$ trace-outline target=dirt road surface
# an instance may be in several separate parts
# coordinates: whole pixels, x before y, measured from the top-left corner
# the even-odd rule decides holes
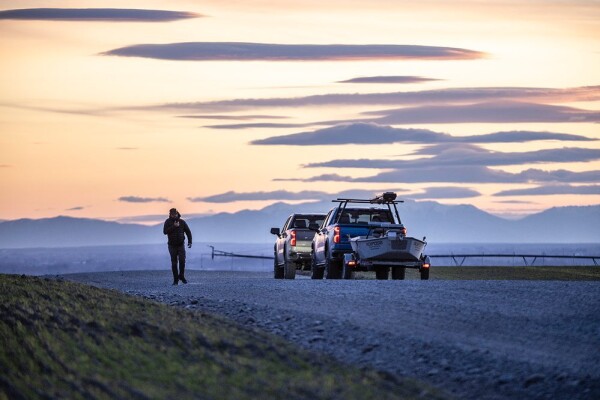
[[[171,286],[170,271],[133,271],[68,275],[63,278],[106,288],[111,288],[178,307],[221,314],[243,324],[271,332],[312,351],[327,353],[347,363],[371,367],[396,375],[410,376],[429,382],[460,399],[600,399],[600,284],[595,282],[519,281],[393,281],[359,280],[314,281],[302,276],[290,281],[274,280],[270,273],[222,271],[188,271],[188,285]]]

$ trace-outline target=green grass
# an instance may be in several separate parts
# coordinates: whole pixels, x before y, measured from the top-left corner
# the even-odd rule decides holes
[[[548,280],[571,281],[593,281],[600,280],[600,266],[574,266],[552,267],[539,267],[535,266],[529,267],[478,267],[474,266],[464,267],[437,267],[433,266],[430,271],[430,280]],[[406,268],[406,280],[421,279],[418,270]],[[357,279],[374,279],[374,272],[356,272]]]
[[[2,340],[0,351],[0,399],[40,399],[44,398],[99,399],[191,398],[210,399],[401,399],[437,399],[446,398],[425,384],[408,379],[400,379],[370,370],[359,369],[338,363],[328,358],[303,351],[272,335],[242,327],[228,320],[203,313],[183,310],[116,292],[64,281],[22,276],[0,275],[0,336]]]
[[[443,267],[432,269],[430,279],[467,280],[548,280],[573,281],[600,280],[600,267],[583,266],[569,267],[539,267],[534,266],[530,267]]]

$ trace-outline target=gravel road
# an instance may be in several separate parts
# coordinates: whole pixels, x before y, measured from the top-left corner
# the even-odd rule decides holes
[[[118,290],[184,308],[211,312],[224,315],[244,325],[257,327],[283,337],[309,350],[328,353],[342,361],[424,380],[459,398],[468,399],[600,399],[600,284],[592,282],[520,281],[378,281],[372,280],[340,281],[314,281],[302,276],[293,281],[273,280],[270,273],[188,271],[188,285],[171,286],[170,271],[135,271],[63,275],[66,279]]]

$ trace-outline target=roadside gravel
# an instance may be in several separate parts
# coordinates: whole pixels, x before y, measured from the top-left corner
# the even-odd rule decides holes
[[[170,286],[170,271],[132,271],[63,275],[66,279],[117,290],[179,307],[224,315],[244,325],[257,327],[283,337],[309,350],[327,353],[344,362],[371,367],[397,375],[414,377],[428,382],[461,399],[600,399],[600,285],[596,282],[518,281],[382,281],[368,280],[346,281],[314,281],[302,276],[292,281],[274,280],[268,272],[188,271],[188,285]]]

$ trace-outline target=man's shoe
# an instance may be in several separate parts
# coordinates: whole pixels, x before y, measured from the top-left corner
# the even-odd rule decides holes
[[[183,284],[187,284],[188,283],[186,279],[184,278],[186,277],[181,277],[179,278]]]
[[[176,280],[174,280],[172,284],[173,286],[177,286],[178,285],[178,281]]]

